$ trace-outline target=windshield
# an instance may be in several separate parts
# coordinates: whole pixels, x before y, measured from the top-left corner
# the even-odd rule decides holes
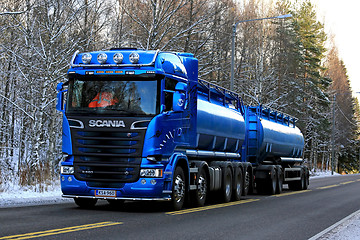
[[[66,112],[72,114],[83,113],[106,114],[137,115],[155,115],[158,111],[158,85],[156,80],[139,81],[135,79],[126,79],[126,81],[122,81],[113,79],[105,81],[99,79],[89,80],[75,79],[70,81],[69,96]]]

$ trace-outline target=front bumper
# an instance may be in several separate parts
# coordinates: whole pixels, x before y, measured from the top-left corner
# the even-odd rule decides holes
[[[167,201],[171,200],[171,193],[169,181],[165,181],[165,177],[161,178],[141,178],[137,181],[132,183],[120,183],[118,187],[109,188],[97,187],[90,187],[87,182],[78,180],[72,175],[60,175],[61,181],[61,188],[63,193],[63,197],[70,198],[86,198],[105,199],[109,199],[136,200],[146,200],[163,201]],[[116,194],[110,197],[100,196],[96,196],[96,190],[114,190]],[[150,180],[155,180],[156,182],[152,181]]]

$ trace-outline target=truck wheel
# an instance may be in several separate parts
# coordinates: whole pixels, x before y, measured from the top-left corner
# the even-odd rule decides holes
[[[276,194],[281,194],[283,187],[283,177],[282,170],[281,166],[278,166],[277,169],[276,173],[277,179]]]
[[[272,168],[270,173],[270,179],[267,180],[269,180],[267,186],[268,184],[267,190],[268,194],[273,195],[276,193],[277,183],[278,182],[277,179],[277,174],[275,168]]]
[[[242,169],[239,167],[238,166],[235,170],[234,181],[233,198],[235,201],[239,201],[242,195],[243,185],[243,178]]]
[[[248,195],[250,189],[251,183],[251,179],[250,174],[246,169],[245,173],[244,180],[242,195],[244,196]]]
[[[77,205],[81,208],[88,209],[94,207],[97,202],[97,199],[85,198],[74,198],[74,200],[76,204]]]
[[[180,167],[176,167],[174,174],[173,182],[172,187],[172,193],[171,204],[173,209],[176,210],[180,210],[183,206],[185,198],[186,187],[185,176],[183,169]]]
[[[231,170],[229,167],[225,167],[224,169],[223,178],[222,192],[222,196],[223,200],[225,203],[230,202],[232,195],[232,175]]]
[[[204,168],[201,168],[197,179],[196,182],[197,189],[196,190],[192,192],[192,198],[196,207],[201,207],[205,205],[205,202],[207,197],[208,191],[207,176]]]
[[[304,190],[305,188],[306,182],[305,184],[306,180],[303,172],[301,169],[300,176],[300,180],[293,181],[288,183],[289,189],[292,190],[298,191],[300,190]]]

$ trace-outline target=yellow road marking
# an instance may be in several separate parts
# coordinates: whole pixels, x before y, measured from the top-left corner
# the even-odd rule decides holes
[[[14,235],[10,236],[0,237],[0,240],[7,239],[12,240],[16,239],[17,240],[24,239],[28,239],[41,237],[66,233],[85,230],[97,228],[105,227],[123,224],[122,222],[101,222],[99,223],[89,224],[70,227],[55,229],[49,230],[30,233]]]
[[[341,183],[339,184],[343,185],[351,183],[354,183],[356,181],[350,181]]]
[[[283,193],[278,195],[274,195],[274,197],[279,197],[292,195],[297,194],[308,192],[313,191],[311,190],[303,190],[301,191],[290,192],[288,193]]]
[[[248,200],[243,200],[232,202],[220,204],[213,205],[201,207],[191,209],[179,210],[181,211],[166,212],[167,215],[179,215],[191,213],[203,211],[214,209],[237,205],[247,203],[258,201],[261,199],[246,199]]]
[[[332,185],[316,188],[319,189],[327,189],[340,186],[340,184],[335,184],[337,185]]]

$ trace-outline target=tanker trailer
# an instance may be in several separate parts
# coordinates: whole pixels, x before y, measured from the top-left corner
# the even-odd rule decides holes
[[[263,107],[246,107],[238,94],[216,85],[198,78],[198,61],[193,54],[116,48],[104,51],[82,53],[76,52],[71,61],[67,82],[58,84],[58,101],[57,108],[63,115],[63,147],[64,159],[61,164],[61,186],[64,197],[73,198],[78,206],[88,208],[94,206],[98,200],[106,200],[111,204],[122,204],[126,201],[167,201],[176,210],[181,209],[186,199],[195,206],[203,206],[212,191],[224,202],[238,200],[250,191],[266,192],[272,194],[281,192],[283,183],[288,183],[291,189],[306,189],[308,182],[308,170],[301,165],[303,142],[302,135],[296,127],[294,118]]]

